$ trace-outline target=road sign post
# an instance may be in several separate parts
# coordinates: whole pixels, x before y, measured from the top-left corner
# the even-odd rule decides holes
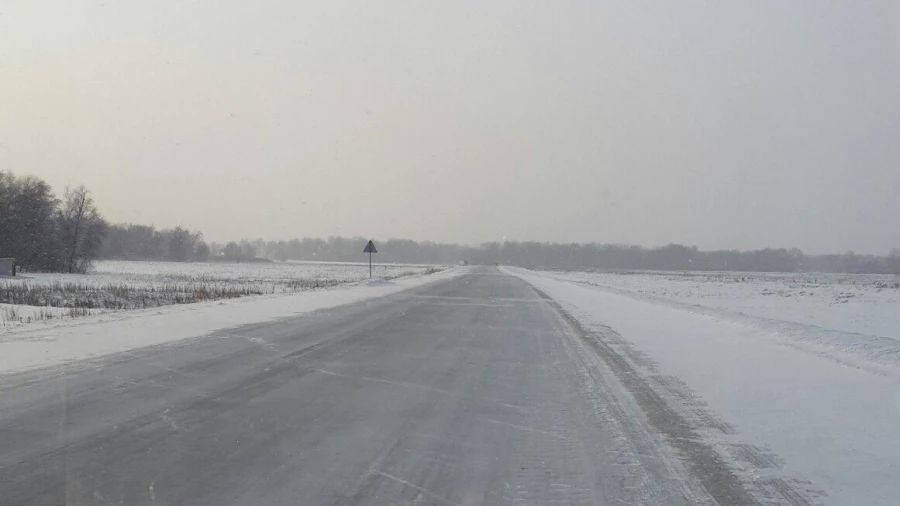
[[[372,277],[372,254],[378,252],[372,240],[369,240],[367,244],[364,249],[364,253],[369,253],[369,270],[370,280]]]

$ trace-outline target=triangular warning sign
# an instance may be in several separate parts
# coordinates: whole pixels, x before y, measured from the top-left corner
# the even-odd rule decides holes
[[[365,245],[364,253],[377,253],[377,250],[372,240],[369,240],[366,246]]]

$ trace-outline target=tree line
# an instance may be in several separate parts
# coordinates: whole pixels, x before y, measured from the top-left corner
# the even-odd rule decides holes
[[[795,272],[826,272],[900,274],[900,248],[885,256],[857,254],[852,251],[840,254],[808,255],[795,248],[770,248],[748,251],[729,250],[703,251],[696,247],[674,244],[653,248],[630,245],[587,243],[520,242],[513,241],[485,243],[475,246],[397,239],[376,242],[379,252],[376,257],[379,262],[396,263],[455,263],[463,261],[474,264],[504,264],[540,269],[581,270],[679,270],[704,271]],[[239,251],[245,258],[262,257],[283,261],[365,261],[362,249],[368,239],[360,237],[331,237],[327,239],[308,238],[285,241],[244,240],[231,243],[223,248]],[[215,244],[211,247],[214,252],[222,251],[223,247]]]
[[[234,241],[223,245],[215,243],[211,244],[213,258],[223,258],[233,260],[243,260],[264,258],[280,261],[294,260],[306,261],[360,262],[368,259],[363,255],[362,250],[368,239],[360,237],[344,237],[334,236],[326,239],[318,238],[309,238],[275,241],[266,241],[262,239]],[[459,245],[397,239],[376,242],[380,253],[376,257],[377,261],[391,263],[456,263],[465,258],[466,248]]]
[[[99,253],[108,225],[99,213],[93,201],[90,191],[83,186],[66,188],[61,198],[57,198],[48,184],[39,178],[30,176],[18,177],[7,171],[0,171],[0,257],[16,258],[18,266],[27,270],[61,272],[86,272]]]
[[[667,270],[777,272],[826,272],[900,274],[900,248],[885,256],[858,254],[851,251],[840,254],[809,255],[796,248],[769,248],[747,251],[731,250],[701,251],[697,247],[674,244],[653,248],[629,245],[590,243],[507,242],[492,242],[474,246],[402,239],[376,241],[379,252],[376,256],[377,262],[396,263],[451,264],[461,262],[476,264],[504,264],[540,269],[583,270]],[[254,260],[360,262],[368,258],[361,252],[368,239],[361,237],[308,238],[274,241],[260,239],[233,241],[225,244],[204,242],[200,233],[180,228],[161,230],[142,225],[115,225],[110,228],[101,253],[104,258],[144,260],[197,261],[250,261]]]
[[[58,199],[46,182],[33,176],[18,177],[9,172],[0,171],[0,257],[15,257],[19,265],[32,271],[86,272],[95,258],[134,260],[186,261],[230,261],[277,260],[354,262],[366,260],[362,250],[368,239],[360,237],[309,238],[275,241],[259,239],[234,241],[223,244],[205,242],[202,233],[184,228],[158,229],[151,225],[129,224],[109,225],[99,213],[88,190],[82,186],[66,189]],[[821,272],[900,274],[900,248],[885,256],[847,253],[809,256],[798,249],[778,249],[701,251],[697,247],[672,244],[655,248],[627,245],[591,243],[491,242],[475,246],[401,239],[378,240],[378,262],[444,264],[463,262],[475,264],[502,264],[541,269],[589,270],[659,270]]]
[[[171,261],[179,262],[198,261],[207,261],[210,257],[210,247],[203,239],[202,233],[179,227],[157,230],[153,225],[125,224],[110,225],[100,251],[100,257],[105,259]]]

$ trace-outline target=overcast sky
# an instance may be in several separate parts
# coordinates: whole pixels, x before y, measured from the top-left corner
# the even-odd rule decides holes
[[[369,1],[1,0],[0,5],[0,168],[43,177],[60,190],[67,184],[86,184],[109,221],[199,228],[209,240],[344,235],[478,242],[501,239],[616,242],[655,245],[676,242],[707,248],[799,247],[811,252],[845,251],[885,253],[900,243],[900,2],[795,0],[674,2],[668,1]]]

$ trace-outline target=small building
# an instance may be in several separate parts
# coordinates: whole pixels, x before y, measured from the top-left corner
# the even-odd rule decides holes
[[[0,258],[0,276],[15,276],[15,258]]]

